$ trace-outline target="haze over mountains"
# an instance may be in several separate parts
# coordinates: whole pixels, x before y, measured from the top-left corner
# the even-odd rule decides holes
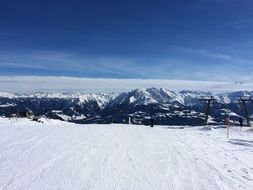
[[[236,100],[242,96],[253,96],[253,91],[243,91],[215,94],[210,92],[184,91],[177,92],[162,88],[150,88],[146,89],[137,89],[127,92],[117,94],[113,93],[109,94],[99,93],[96,94],[92,93],[87,94],[81,93],[45,93],[23,94],[12,94],[4,92],[0,93],[0,115],[8,117],[19,110],[29,110],[33,112],[35,116],[43,116],[49,118],[58,119],[78,123],[109,123],[113,122],[120,123],[124,123],[128,122],[128,118],[131,117],[131,122],[138,124],[148,124],[150,117],[154,118],[156,124],[179,125],[201,125],[204,121],[206,103],[199,100],[200,96],[214,96],[216,101],[212,103],[210,113],[209,122],[215,124],[224,124],[229,112],[236,121],[238,117],[245,114]],[[249,111],[249,115],[253,115],[252,104],[248,102]]]

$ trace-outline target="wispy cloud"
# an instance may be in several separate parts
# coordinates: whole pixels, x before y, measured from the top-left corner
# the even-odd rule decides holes
[[[234,22],[234,26],[238,29],[251,28],[253,27],[253,17],[249,17],[249,18],[238,19]]]
[[[246,41],[245,41],[241,44],[244,46],[249,47],[247,48],[252,48],[253,46],[253,40],[251,39]]]
[[[203,49],[199,49],[179,47],[175,47],[170,49],[168,57],[157,58],[153,58],[149,60],[145,58],[137,58],[113,56],[93,56],[80,53],[74,53],[54,51],[16,51],[14,52],[0,51],[0,67],[3,71],[0,74],[5,75],[4,71],[8,69],[8,74],[19,75],[19,70],[22,69],[26,75],[35,75],[32,73],[38,73],[43,76],[48,75],[67,76],[77,76],[97,78],[129,78],[152,79],[166,79],[189,80],[201,80],[224,81],[232,82],[237,80],[252,79],[250,69],[253,68],[251,61],[244,58],[237,58],[225,53]],[[32,72],[26,73],[27,70]]]
[[[231,55],[219,52],[215,52],[205,49],[191,48],[183,47],[177,46],[179,47],[171,47],[170,50],[174,51],[181,52],[197,56],[202,56],[203,58],[203,56],[207,58],[214,58],[223,60],[226,59],[224,60],[232,59],[232,56]]]
[[[108,72],[121,72],[126,71],[136,72],[130,68],[137,64],[134,61],[134,60],[110,56],[102,57],[96,57],[76,54],[74,53],[59,52],[49,51],[35,51],[23,52],[25,51],[20,52],[10,53],[11,52],[0,51],[0,67],[21,68],[43,69],[56,71],[63,70],[73,72],[87,71]]]
[[[9,36],[10,34],[11,33],[4,32],[0,32],[0,36]]]
[[[246,83],[242,85],[237,85],[231,82],[200,81],[186,80],[169,80],[147,79],[113,79],[95,78],[97,79],[89,78],[66,77],[44,76],[39,77],[37,76],[16,76],[6,77],[1,76],[0,79],[0,91],[22,93],[42,91],[49,92],[119,92],[128,91],[137,88],[151,88],[149,87],[165,88],[176,91],[183,90],[214,91],[212,92],[222,91],[253,90],[253,83]]]

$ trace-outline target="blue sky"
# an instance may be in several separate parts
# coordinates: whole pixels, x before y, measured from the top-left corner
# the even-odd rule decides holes
[[[171,0],[157,1],[141,0],[137,1],[103,0],[81,1],[53,0],[1,0],[0,5],[0,76],[60,76],[90,78],[143,79],[192,80],[199,81],[222,81],[231,82],[238,81],[253,82],[253,0]]]

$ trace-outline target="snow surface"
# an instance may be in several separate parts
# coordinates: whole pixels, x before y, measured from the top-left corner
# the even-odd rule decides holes
[[[0,118],[0,189],[6,190],[25,189],[67,189],[95,189],[99,190],[126,189],[146,190],[177,189],[208,189],[212,190],[221,189],[231,190],[236,189],[253,189],[253,132],[245,128],[241,131],[232,129],[229,139],[226,138],[226,129],[220,128],[209,130],[198,130],[201,128],[179,128],[156,126],[152,128],[143,126],[114,124],[110,125],[81,125],[53,120],[46,120],[42,123],[30,121],[26,119],[14,119]]]
[[[0,108],[14,107],[16,104],[2,104],[1,106],[0,104]]]

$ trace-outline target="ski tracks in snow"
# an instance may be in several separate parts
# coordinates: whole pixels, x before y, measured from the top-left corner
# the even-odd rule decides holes
[[[174,189],[226,189],[230,190],[237,189],[253,189],[253,180],[252,147],[244,147],[230,143],[219,130],[210,132],[201,131],[197,129],[178,129],[152,128],[142,126],[126,125],[77,125],[69,126],[66,122],[63,127],[56,123],[45,127],[24,127],[17,128],[5,127],[1,129],[1,134],[8,135],[0,140],[0,189],[12,190],[19,189],[90,189],[95,190],[106,189],[125,190],[134,189],[138,190],[142,189],[146,190],[157,189],[163,190]]]

